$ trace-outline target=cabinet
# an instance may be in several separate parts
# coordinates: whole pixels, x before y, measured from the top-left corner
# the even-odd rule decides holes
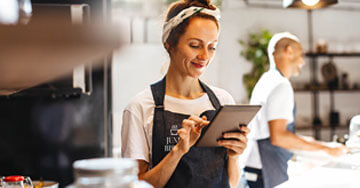
[[[331,137],[333,136],[336,128],[339,127],[339,113],[335,110],[334,101],[334,94],[341,92],[341,93],[348,92],[356,93],[360,94],[360,88],[354,89],[350,86],[350,88],[346,89],[335,87],[331,89],[322,87],[318,80],[318,76],[317,75],[319,66],[318,64],[319,58],[328,58],[331,62],[335,58],[360,57],[360,53],[308,53],[304,54],[310,59],[310,66],[311,84],[304,88],[300,89],[295,89],[296,92],[311,92],[312,96],[312,108],[313,112],[312,123],[314,134],[315,139],[320,139],[320,129],[324,126],[320,118],[319,111],[319,96],[320,92],[329,92],[330,96],[330,108],[329,119],[331,131]]]

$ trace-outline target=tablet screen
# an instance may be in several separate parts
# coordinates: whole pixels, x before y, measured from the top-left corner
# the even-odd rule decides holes
[[[247,125],[254,117],[261,107],[261,105],[224,105],[218,110],[214,118],[208,126],[210,127],[203,131],[200,137],[195,146],[198,147],[222,147],[217,144],[217,140],[221,139],[223,133],[228,132],[233,132],[240,131],[240,127],[239,125],[243,124]]]

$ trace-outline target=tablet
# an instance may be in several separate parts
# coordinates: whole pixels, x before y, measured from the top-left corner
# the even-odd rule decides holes
[[[219,109],[213,119],[210,123],[206,129],[204,129],[200,137],[195,146],[198,147],[222,147],[216,143],[217,141],[222,138],[222,134],[226,132],[233,132],[240,131],[240,124],[246,125],[252,120],[261,107],[261,105],[224,105]]]

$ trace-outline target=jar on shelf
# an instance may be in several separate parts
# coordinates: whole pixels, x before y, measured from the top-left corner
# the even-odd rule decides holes
[[[95,159],[88,159],[76,161],[73,164],[74,174],[75,178],[75,182],[66,188],[115,188],[135,188],[139,187],[144,188],[151,188],[150,184],[138,180],[138,165],[136,161],[131,159],[123,158],[97,158]]]

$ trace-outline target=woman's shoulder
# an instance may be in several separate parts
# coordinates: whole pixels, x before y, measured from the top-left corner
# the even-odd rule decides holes
[[[138,93],[133,97],[125,108],[125,110],[132,111],[130,112],[142,111],[147,110],[145,109],[153,108],[155,105],[150,87],[146,87],[145,89]]]
[[[224,89],[217,87],[213,86],[209,86],[211,90],[212,90],[219,100],[222,105],[227,104],[235,104],[235,102],[233,98],[229,92],[228,92]]]

